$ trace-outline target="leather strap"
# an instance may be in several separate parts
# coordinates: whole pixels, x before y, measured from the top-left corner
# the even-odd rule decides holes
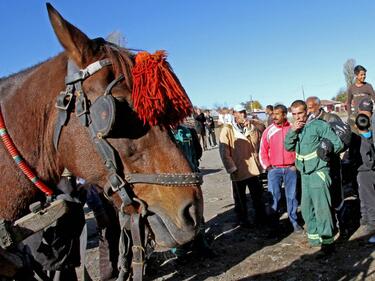
[[[55,106],[58,110],[57,120],[56,123],[53,138],[53,143],[56,150],[57,150],[58,144],[58,143],[63,126],[65,126],[67,122],[68,118],[68,111],[70,110],[72,99],[73,101],[73,89],[74,91],[73,85],[67,85],[67,86],[66,90],[60,93],[57,98]]]
[[[124,78],[124,75],[120,75],[117,79],[113,80],[107,87],[104,93],[104,95],[107,95],[111,93],[112,89],[115,85],[123,80],[124,80],[125,76]]]
[[[174,174],[176,173],[154,174],[143,174],[131,173],[125,175],[125,179],[127,183],[132,184],[137,183],[160,184],[158,185],[184,186],[202,184],[202,173],[186,173],[184,174],[180,173]]]
[[[145,250],[142,243],[143,240],[141,236],[142,231],[141,233],[140,225],[141,215],[137,213],[131,215],[131,232],[133,245],[132,246],[132,263],[131,263],[133,274],[133,280],[136,281],[141,281],[143,278],[145,258]]]
[[[111,61],[108,59],[102,59],[104,60],[97,61],[91,64],[84,69],[78,70],[78,72],[74,72],[73,74],[69,73],[70,68],[69,70],[68,68],[68,74],[65,78],[65,85],[77,83],[76,82],[85,80],[88,77],[101,69],[106,66],[111,65]]]

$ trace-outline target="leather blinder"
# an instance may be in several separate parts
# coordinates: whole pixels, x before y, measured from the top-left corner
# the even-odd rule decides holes
[[[115,117],[116,109],[114,98],[110,95],[104,95],[106,96],[101,96],[97,98],[90,108],[90,115],[93,128],[97,137],[102,138],[108,136],[113,126],[115,121]]]

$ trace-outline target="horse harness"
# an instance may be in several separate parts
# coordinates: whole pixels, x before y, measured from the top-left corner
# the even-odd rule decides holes
[[[103,59],[95,62],[89,65],[84,69],[79,70],[72,60],[68,60],[68,74],[65,79],[66,89],[59,94],[56,100],[56,107],[58,110],[58,115],[53,138],[53,143],[56,150],[57,150],[62,128],[67,125],[69,118],[69,114],[74,110],[72,101],[75,100],[75,113],[82,125],[88,128],[91,138],[109,173],[106,193],[111,190],[114,193],[118,193],[122,200],[122,207],[134,204],[134,202],[140,203],[142,212],[141,214],[136,213],[129,216],[127,223],[120,221],[122,232],[125,227],[129,230],[129,223],[133,243],[132,250],[133,258],[132,256],[133,278],[136,280],[142,280],[145,250],[144,250],[141,236],[140,225],[141,218],[146,215],[147,211],[145,203],[136,197],[130,187],[133,184],[143,183],[146,184],[154,184],[174,187],[179,186],[197,185],[202,183],[202,177],[200,173],[168,173],[154,174],[126,173],[123,178],[119,175],[116,160],[114,148],[110,145],[106,139],[110,134],[116,122],[116,100],[112,95],[112,89],[125,78],[123,74],[108,84],[102,96],[100,96],[91,104],[83,90],[82,85],[83,81],[103,68],[112,64],[109,59]],[[119,245],[121,253],[121,245]]]

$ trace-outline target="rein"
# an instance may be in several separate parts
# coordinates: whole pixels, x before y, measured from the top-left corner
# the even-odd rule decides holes
[[[29,166],[22,157],[19,152],[7,131],[3,117],[2,112],[0,107],[0,136],[6,149],[17,165],[30,181],[39,189],[48,196],[51,196],[53,193],[52,189],[45,185],[34,173]]]

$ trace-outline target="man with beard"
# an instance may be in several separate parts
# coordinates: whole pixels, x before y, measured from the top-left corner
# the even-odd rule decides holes
[[[278,104],[273,109],[273,122],[263,133],[260,146],[260,161],[264,169],[268,171],[267,175],[268,179],[268,189],[272,196],[273,201],[272,204],[272,223],[275,232],[277,232],[279,221],[279,202],[281,198],[281,192],[282,183],[284,183],[285,194],[287,206],[288,216],[295,232],[301,233],[302,229],[297,222],[297,214],[298,202],[296,196],[296,192],[297,174],[295,166],[295,152],[286,151],[284,145],[285,137],[291,126],[287,119],[287,109],[284,105]]]

